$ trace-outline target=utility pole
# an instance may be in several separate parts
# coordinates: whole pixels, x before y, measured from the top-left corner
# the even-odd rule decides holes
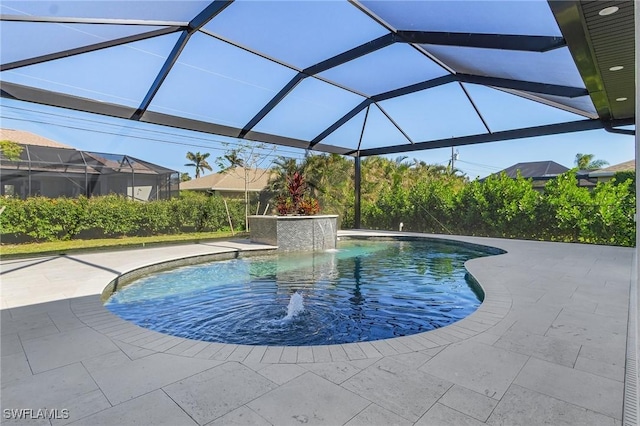
[[[451,158],[450,162],[451,168],[451,172],[452,176],[454,174],[455,166],[455,161],[458,160],[459,156],[459,152],[456,150],[454,153],[454,148],[452,145],[451,150]]]

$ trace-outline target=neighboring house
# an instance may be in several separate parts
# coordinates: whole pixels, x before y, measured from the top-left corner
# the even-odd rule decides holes
[[[635,172],[635,159],[629,161],[607,167],[605,168],[590,172],[589,174],[589,178],[598,182],[606,182],[612,179],[616,173],[623,172]]]
[[[16,196],[22,198],[39,195],[52,198],[61,197],[94,196],[112,194],[120,194],[142,201],[165,199],[177,194],[179,176],[178,172],[125,155],[80,151],[68,146],[42,137],[29,132],[6,129],[0,129],[0,140],[9,140],[22,146],[23,150],[18,161],[10,161],[0,154],[0,193],[4,196]]]
[[[229,198],[244,198],[245,192],[245,183],[247,190],[252,198],[258,198],[262,201],[266,201],[269,179],[272,175],[268,169],[246,169],[242,167],[236,167],[225,172],[210,174],[205,176],[180,183],[180,191],[187,190],[205,192],[220,195]]]
[[[504,173],[509,177],[514,179],[517,177],[518,171],[525,179],[532,179],[533,188],[539,190],[543,189],[547,181],[554,178],[563,173],[564,173],[570,169],[553,161],[539,161],[537,162],[528,162],[518,163],[490,176],[497,176]],[[488,178],[484,178],[480,180],[483,181]]]
[[[532,179],[534,189],[542,190],[548,180],[552,179],[569,170],[568,168],[552,161],[543,161],[539,162],[531,162],[519,163],[492,175],[498,175],[504,172],[510,177],[515,179],[519,170],[523,178]],[[611,180],[616,173],[626,171],[635,171],[635,159],[629,161],[598,170],[579,170],[577,173],[578,183],[580,187],[594,188],[600,182],[605,182]]]

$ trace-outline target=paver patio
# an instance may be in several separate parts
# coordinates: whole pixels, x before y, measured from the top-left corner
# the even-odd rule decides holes
[[[246,241],[218,242],[1,261],[1,375],[3,424],[53,424],[284,425],[291,424],[356,425],[539,425],[622,425],[629,296],[635,249],[615,247],[464,237],[446,238],[503,248],[506,254],[469,260],[467,268],[485,289],[486,300],[474,314],[452,325],[431,332],[376,342],[314,347],[271,347],[199,342],[160,334],[134,325],[111,314],[102,305],[99,294],[112,279],[132,269],[180,257],[266,248]],[[7,409],[68,409],[68,418],[23,420],[7,419]],[[398,234],[349,230],[344,235]]]

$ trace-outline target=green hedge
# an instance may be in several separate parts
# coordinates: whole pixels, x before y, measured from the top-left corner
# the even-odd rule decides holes
[[[454,185],[451,180],[437,179],[419,181],[407,188],[393,186],[383,191],[375,201],[364,202],[362,206],[362,227],[372,229],[397,229],[402,221],[405,230],[422,232],[572,242],[627,246],[635,246],[635,176],[619,175],[609,182],[599,183],[593,190],[578,186],[575,171],[570,171],[548,182],[542,191],[535,190],[530,180],[520,177],[513,179],[503,175],[490,177],[483,182],[473,181],[460,186]]]
[[[397,183],[380,190],[372,197],[366,197],[361,206],[361,227],[372,229],[398,229],[401,221],[407,231],[588,243],[627,246],[635,246],[635,175],[618,175],[611,181],[599,184],[593,189],[578,187],[575,172],[568,172],[548,182],[543,191],[535,190],[530,181],[521,177],[512,179],[504,175],[462,184],[451,179],[437,178],[415,180],[408,186]],[[6,208],[0,216],[0,228],[5,242],[8,235],[18,240],[54,241],[78,238],[157,235],[183,232],[229,230],[223,198],[183,192],[180,198],[142,203],[114,195],[94,198],[54,199],[39,197],[25,199],[1,198],[0,205]],[[235,231],[244,229],[244,206],[242,200],[227,200]],[[346,209],[342,217],[342,227],[353,227],[353,209]]]
[[[97,238],[127,236],[141,236],[178,233],[182,231],[214,231],[230,229],[224,202],[221,197],[198,194],[187,194],[178,198],[141,203],[125,197],[113,195],[89,198],[55,198],[35,197],[24,200],[15,198],[0,198],[0,207],[4,205],[5,209],[0,216],[0,228],[3,236],[10,236],[17,240],[53,241],[58,240],[67,240],[79,237],[92,237]],[[244,205],[242,200],[226,200],[235,232],[244,230]]]

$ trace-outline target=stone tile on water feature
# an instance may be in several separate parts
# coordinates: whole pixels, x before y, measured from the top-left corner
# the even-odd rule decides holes
[[[312,425],[342,425],[352,418],[371,403],[363,398],[310,372],[308,372],[273,390],[249,402],[247,406],[274,425],[298,425],[302,423]]]
[[[500,399],[527,360],[527,356],[480,343],[469,341],[460,344],[450,345],[422,366],[419,370],[475,391],[488,397]]]
[[[226,362],[218,366],[199,373],[166,386],[163,389],[171,398],[199,424],[204,424],[214,420],[276,388],[276,384],[245,366],[236,362]]]
[[[86,417],[74,423],[74,425],[101,426],[120,425],[118,426],[141,425],[165,425],[169,426],[182,425],[187,426],[191,425],[195,426],[198,424],[192,419],[173,401],[161,390],[157,390]]]
[[[547,362],[532,357],[523,368],[514,381],[515,384],[561,400],[614,418],[621,419],[622,411],[623,383],[589,373]]]
[[[343,387],[409,420],[413,422],[417,421],[453,384],[418,370],[409,368],[404,364],[385,357],[352,377],[342,384]]]
[[[516,426],[530,426],[535,424],[561,426],[615,426],[613,418],[538,392],[519,386],[514,384],[510,387],[493,412],[486,423],[490,425],[499,426],[505,425]]]

